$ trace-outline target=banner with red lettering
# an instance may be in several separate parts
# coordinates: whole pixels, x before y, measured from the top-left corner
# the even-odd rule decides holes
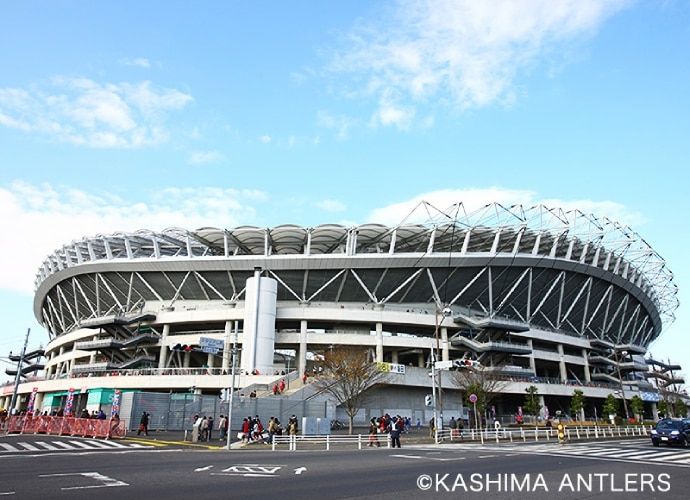
[[[111,418],[115,418],[119,411],[120,390],[115,390],[114,394],[113,399],[111,414]]]
[[[67,398],[64,411],[65,416],[69,416],[72,414],[72,410],[74,399],[74,390],[75,389],[71,388],[68,391]]]
[[[34,411],[35,402],[38,391],[38,387],[34,387],[31,394],[30,395],[29,401],[27,407],[27,411],[33,413]]]

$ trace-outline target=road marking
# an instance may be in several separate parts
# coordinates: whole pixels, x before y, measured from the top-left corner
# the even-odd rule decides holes
[[[96,472],[85,472],[81,473],[59,473],[55,474],[39,475],[39,477],[49,478],[54,477],[82,476],[97,481],[97,484],[93,485],[65,487],[62,487],[61,490],[69,490],[88,489],[109,487],[128,486],[130,485],[128,483],[114,479]]]
[[[296,475],[300,475],[303,472],[307,470],[306,467],[300,467],[295,469],[294,470]]]

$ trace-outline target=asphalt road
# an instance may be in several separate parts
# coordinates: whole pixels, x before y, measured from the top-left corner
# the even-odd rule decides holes
[[[23,499],[66,498],[97,498],[101,500],[129,498],[164,499],[273,499],[277,500],[348,499],[408,499],[461,497],[501,499],[608,499],[612,498],[686,500],[690,495],[690,449],[653,448],[646,439],[560,445],[555,442],[490,445],[465,444],[417,445],[397,449],[379,448],[324,450],[273,451],[267,446],[233,450],[146,444],[118,449],[34,450],[0,453],[0,496]],[[0,443],[27,442],[30,436],[3,439]],[[43,443],[52,437],[40,436]]]

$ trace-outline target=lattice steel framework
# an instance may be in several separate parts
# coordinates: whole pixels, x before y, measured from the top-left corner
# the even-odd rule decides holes
[[[234,302],[241,300],[246,280],[258,266],[279,282],[278,301],[313,302],[359,302],[385,305],[426,304],[436,307],[452,305],[476,316],[508,316],[541,328],[646,346],[673,321],[678,304],[676,284],[664,260],[633,230],[608,219],[572,211],[536,206],[526,209],[521,206],[504,207],[496,202],[469,213],[461,202],[442,211],[424,201],[398,226],[368,224],[352,227],[331,224],[308,228],[292,225],[264,228],[245,226],[230,229],[202,228],[192,232],[176,228],[157,232],[145,230],[84,238],[56,250],[41,266],[36,279],[35,314],[53,336],[74,330],[86,320],[141,311],[150,300],[171,305],[178,301],[203,301]]]

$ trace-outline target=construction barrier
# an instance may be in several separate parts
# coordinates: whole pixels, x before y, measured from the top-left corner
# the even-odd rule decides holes
[[[7,433],[32,434],[48,434],[106,438],[123,438],[127,432],[124,421],[112,419],[110,420],[70,417],[20,415],[9,417]]]

